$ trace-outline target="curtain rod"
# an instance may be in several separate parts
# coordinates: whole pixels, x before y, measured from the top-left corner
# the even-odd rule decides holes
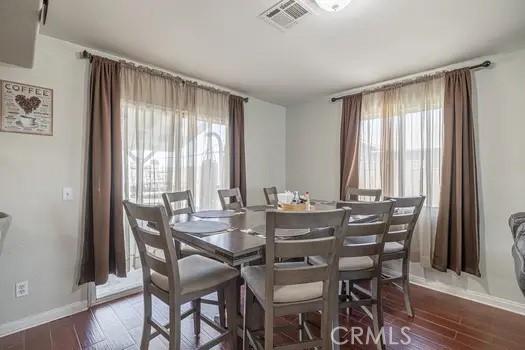
[[[209,86],[204,85],[173,75],[169,73],[154,69],[144,66],[134,65],[136,64],[123,60],[120,61],[130,65],[138,68],[142,68],[153,71],[157,71],[163,75],[178,79],[185,83],[191,83],[201,88],[209,90],[216,91],[223,93],[232,94],[228,91],[219,89]],[[86,50],[83,50],[80,54],[80,58],[85,59],[89,59],[91,63],[92,58],[96,56],[92,54]],[[244,102],[248,102],[250,98],[240,96]]]
[[[423,76],[410,79],[403,80],[389,84],[388,84],[367,90],[363,90],[362,92],[372,92],[382,90],[398,85],[407,85],[411,83],[415,83],[419,81],[419,80],[423,80],[446,73],[447,71],[438,72]],[[488,60],[479,64],[467,67],[468,69],[473,70],[481,68],[486,68],[491,66],[492,62]],[[331,102],[335,102],[341,100],[345,97],[350,95],[345,95],[343,96],[331,98]]]

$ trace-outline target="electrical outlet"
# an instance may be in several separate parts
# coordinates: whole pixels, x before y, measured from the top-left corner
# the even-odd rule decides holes
[[[25,281],[21,281],[16,283],[15,286],[15,296],[18,298],[26,296],[29,294],[29,284],[27,280]]]
[[[73,199],[73,189],[69,187],[65,187],[64,189],[63,187],[63,200],[66,201],[72,201]]]

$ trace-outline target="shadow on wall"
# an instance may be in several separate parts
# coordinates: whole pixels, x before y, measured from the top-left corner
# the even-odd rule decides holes
[[[480,254],[479,269],[481,274],[481,278],[474,276],[470,276],[478,282],[489,295],[492,294],[487,276],[487,258],[486,260],[487,253],[485,248],[486,246],[486,238],[487,234],[486,230],[485,199],[483,190],[478,190],[479,230],[479,240]],[[478,98],[478,89],[474,88],[472,91],[472,102],[474,130],[476,164],[478,165],[477,178],[478,189],[482,189],[484,180],[483,175],[479,170],[481,162],[480,142],[479,129],[479,113],[478,109],[479,105]],[[472,82],[473,86],[477,86],[476,74],[471,74]],[[493,70],[496,64],[493,62],[487,69]]]
[[[12,220],[11,216],[5,213],[1,212],[0,213],[0,255],[2,254],[3,248],[4,243]]]

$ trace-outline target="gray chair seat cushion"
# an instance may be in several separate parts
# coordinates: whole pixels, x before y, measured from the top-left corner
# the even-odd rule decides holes
[[[362,237],[355,237],[347,238],[345,241],[346,244],[362,244],[373,243],[376,239],[372,236],[364,236]],[[385,242],[384,252],[387,253],[393,253],[401,251],[404,247],[401,243],[397,242],[387,242],[386,244]]]
[[[367,270],[373,268],[374,264],[373,260],[367,256],[361,257],[345,257],[339,259],[339,271],[352,271]],[[309,257],[309,261],[314,264],[326,264],[326,260],[320,256],[312,256],[314,257]]]
[[[238,276],[238,270],[220,262],[196,254],[178,260],[179,272],[181,287],[181,294],[184,295],[212,288],[228,281]],[[151,280],[153,284],[165,291],[169,291],[169,286],[168,277],[151,270]]]
[[[385,242],[384,252],[388,254],[389,253],[393,253],[401,251],[405,248],[404,247],[401,243],[395,242],[387,242],[386,244]]]
[[[312,282],[308,283],[280,286],[274,286],[274,303],[289,303],[305,301],[317,299],[322,297],[323,287],[323,282]],[[265,301],[266,266],[247,266],[242,269],[242,276],[250,288],[260,301]],[[275,264],[282,268],[307,266],[302,262],[294,263],[283,263]]]
[[[364,244],[371,243],[375,242],[375,237],[373,236],[358,236],[356,237],[349,237],[345,239],[345,244]]]

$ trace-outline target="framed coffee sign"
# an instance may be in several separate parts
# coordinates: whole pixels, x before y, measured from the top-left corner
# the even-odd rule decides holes
[[[0,131],[7,132],[47,135],[53,135],[53,91],[52,89],[8,81],[0,80],[1,85],[0,94]]]

